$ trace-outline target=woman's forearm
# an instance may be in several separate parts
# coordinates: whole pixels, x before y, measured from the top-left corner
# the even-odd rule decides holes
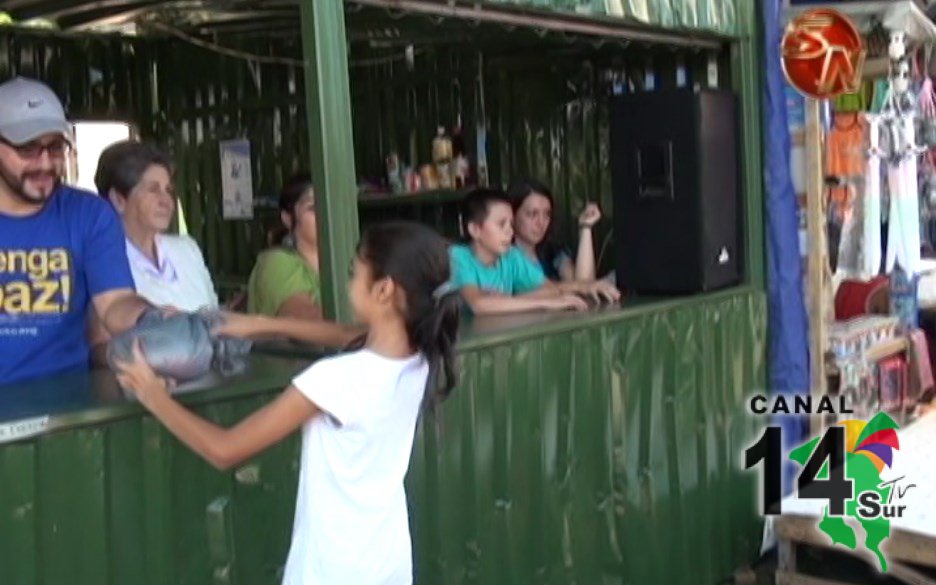
[[[343,347],[362,334],[366,333],[366,329],[362,327],[350,326],[323,320],[302,320],[283,317],[258,316],[256,320],[256,337],[280,336],[304,342],[332,347]]]
[[[592,229],[585,227],[581,227],[580,233],[575,266],[575,279],[578,281],[592,281],[596,279],[596,271]]]

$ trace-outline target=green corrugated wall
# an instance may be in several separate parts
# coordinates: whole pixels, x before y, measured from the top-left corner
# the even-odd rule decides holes
[[[661,308],[646,307],[629,314],[594,315],[502,337],[466,339],[461,352],[465,378],[436,416],[422,419],[407,480],[419,584],[716,584],[757,554],[760,536],[755,499],[756,476],[740,470],[741,455],[755,434],[751,417],[744,415],[747,394],[765,384],[766,303],[762,293],[742,290]],[[115,408],[111,421],[90,426],[71,418],[74,428],[0,448],[0,582],[4,585],[160,585],[225,583],[253,585],[276,584],[288,547],[296,485],[297,440],[290,440],[232,473],[217,473],[169,435],[153,419],[123,405]],[[235,388],[225,400],[195,396],[200,413],[228,425],[267,401],[298,366],[289,361],[278,371],[267,371],[253,389]]]
[[[213,53],[174,42],[158,44],[158,90],[161,112],[153,131],[171,149],[177,164],[177,190],[185,207],[190,232],[201,244],[212,273],[224,280],[246,280],[258,252],[266,246],[266,230],[279,223],[279,214],[276,208],[279,188],[292,173],[307,168],[308,148],[302,72],[299,67],[283,65],[253,66],[243,60],[219,56]],[[255,201],[259,204],[254,220],[224,220],[221,213],[221,184],[218,141],[239,138],[250,138],[253,163],[252,175]],[[252,50],[261,54],[299,55],[299,39],[289,41],[273,41],[252,46]]]

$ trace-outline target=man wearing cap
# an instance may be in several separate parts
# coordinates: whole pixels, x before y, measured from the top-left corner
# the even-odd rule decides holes
[[[119,218],[109,204],[97,196],[61,184],[72,133],[59,100],[49,87],[37,81],[18,77],[0,85],[0,385],[61,372],[88,368],[89,349],[85,334],[85,319],[91,304],[112,335],[131,328],[150,305],[136,294],[125,250],[125,238]]]

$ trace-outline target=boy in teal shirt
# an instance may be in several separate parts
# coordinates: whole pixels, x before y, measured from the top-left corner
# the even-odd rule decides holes
[[[615,300],[619,298],[616,289],[606,283],[553,283],[547,280],[541,270],[513,245],[512,208],[507,195],[497,190],[479,189],[467,195],[463,205],[464,227],[471,240],[470,244],[453,245],[450,249],[452,284],[460,293],[475,314],[511,313],[532,310],[583,310],[588,307],[581,295],[588,295]]]

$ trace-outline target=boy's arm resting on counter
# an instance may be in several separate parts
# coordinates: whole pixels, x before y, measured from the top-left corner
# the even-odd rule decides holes
[[[574,291],[565,291],[557,284],[549,280],[543,280],[541,284],[536,288],[516,295],[512,298],[539,299],[554,299],[563,295]]]
[[[579,297],[561,294],[555,287],[544,286],[532,292],[518,296],[512,296],[484,291],[474,286],[465,286],[459,291],[476,315],[487,315],[504,314],[540,310],[562,310],[569,309],[584,310],[588,307],[584,300]]]

